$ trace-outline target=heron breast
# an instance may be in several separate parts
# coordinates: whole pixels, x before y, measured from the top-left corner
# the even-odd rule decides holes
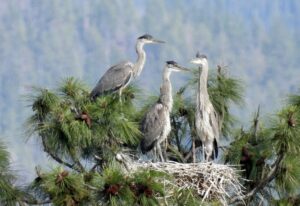
[[[163,130],[159,140],[157,141],[160,143],[164,141],[168,136],[171,131],[171,126],[169,113],[167,111],[163,111],[166,113],[164,114],[166,118],[165,117],[165,122],[163,122],[161,123],[165,125],[163,125]]]
[[[195,127],[196,125],[196,130],[198,135],[202,141],[206,141],[208,139],[213,139],[214,137],[213,129],[209,121],[209,114],[206,112],[202,111],[202,115],[200,115],[200,112],[197,112],[196,116]],[[202,116],[202,118],[199,117]]]

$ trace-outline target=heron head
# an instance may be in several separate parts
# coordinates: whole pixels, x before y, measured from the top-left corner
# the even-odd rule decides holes
[[[190,71],[190,70],[179,65],[178,64],[177,62],[170,60],[172,61],[167,61],[166,64],[167,68],[171,70],[172,71],[178,72],[183,71]]]
[[[138,41],[142,41],[141,42],[146,44],[149,43],[147,44],[152,43],[165,43],[165,42],[154,38],[150,35],[148,34],[144,34],[144,35],[139,37],[138,40]]]
[[[207,63],[207,56],[203,54],[201,54],[198,52],[197,51],[196,58],[192,59],[191,62],[192,63],[198,65],[208,64]]]

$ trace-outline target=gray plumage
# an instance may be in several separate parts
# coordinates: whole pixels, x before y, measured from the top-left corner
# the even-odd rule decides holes
[[[130,62],[123,62],[121,63],[116,65],[112,67],[108,70],[106,72],[99,81],[95,87],[92,91],[90,95],[93,99],[103,94],[108,93],[114,92],[119,90],[123,87],[124,89],[131,80],[133,76],[133,64]]]
[[[172,91],[172,86],[170,80],[170,75],[172,71],[188,71],[188,70],[180,66],[174,61],[168,61],[164,69],[163,76],[163,82],[160,89],[160,96],[158,101],[153,105],[151,107],[145,115],[141,126],[141,130],[143,134],[143,139],[141,140],[140,147],[143,154],[155,148],[157,149],[159,154],[162,161],[164,161],[160,145],[167,137],[171,130],[170,117],[170,113],[172,109],[173,104]]]
[[[143,134],[143,138],[141,142],[141,149],[143,153],[145,153],[151,150],[155,145],[159,139],[162,135],[165,127],[169,117],[162,103],[157,102],[149,109],[142,122],[142,125],[141,129]]]
[[[143,48],[144,45],[150,43],[163,43],[163,41],[158,40],[154,39],[151,35],[145,34],[137,39],[136,46],[136,50],[138,57],[136,63],[134,63],[127,61],[122,62],[109,68],[101,78],[93,89],[90,94],[91,99],[95,100],[99,96],[104,94],[118,91],[121,97],[122,90],[130,83],[132,79],[140,75],[145,63],[146,59],[146,54]]]
[[[218,115],[213,106],[210,100],[207,87],[208,71],[208,63],[206,55],[201,55],[197,54],[195,59],[190,62],[199,65],[199,80],[196,99],[196,104],[195,123],[197,136],[201,139],[202,145],[203,146],[202,150],[206,160],[212,159],[218,155],[218,148],[219,136],[220,136]],[[215,152],[215,156],[213,155],[213,151]]]

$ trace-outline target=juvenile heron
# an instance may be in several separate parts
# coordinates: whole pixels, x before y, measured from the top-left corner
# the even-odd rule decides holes
[[[189,70],[180,66],[174,61],[167,61],[163,73],[163,82],[160,88],[160,96],[158,100],[149,110],[146,114],[142,122],[141,129],[143,135],[143,139],[141,140],[140,147],[143,154],[153,149],[157,150],[162,162],[164,159],[162,153],[160,144],[166,139],[169,134],[171,130],[170,117],[170,113],[172,109],[173,104],[172,91],[172,86],[170,80],[170,75],[172,71],[189,71]]]
[[[144,44],[155,43],[164,43],[163,41],[154,39],[151,35],[147,34],[141,36],[137,39],[136,46],[136,50],[138,57],[136,62],[134,63],[127,61],[122,62],[109,68],[101,78],[90,94],[91,99],[95,100],[99,96],[106,93],[118,91],[119,93],[119,97],[121,98],[122,91],[130,82],[134,78],[140,75],[145,63],[146,59],[146,54],[143,48]]]
[[[196,132],[202,143],[202,147],[203,157],[206,161],[213,159],[218,155],[219,128],[218,115],[213,106],[210,100],[207,87],[208,71],[208,63],[206,55],[201,55],[197,52],[196,58],[190,62],[194,64],[199,65],[199,80],[197,93],[196,100],[196,107],[195,120]],[[215,155],[212,154],[214,149]]]

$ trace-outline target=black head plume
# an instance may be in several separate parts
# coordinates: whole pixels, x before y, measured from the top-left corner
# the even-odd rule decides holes
[[[181,71],[190,71],[190,70],[181,66],[176,62],[172,60],[168,61],[166,61],[167,66],[166,64],[166,66],[169,68],[172,68],[173,71],[178,71],[176,72]]]
[[[154,38],[152,36],[148,34],[145,34],[141,36],[137,39],[144,39],[151,40]]]
[[[174,65],[178,65],[178,63],[172,60],[168,61],[166,61],[167,64]]]
[[[200,54],[199,51],[196,53],[196,58],[203,58],[207,59],[207,56],[203,54]]]

